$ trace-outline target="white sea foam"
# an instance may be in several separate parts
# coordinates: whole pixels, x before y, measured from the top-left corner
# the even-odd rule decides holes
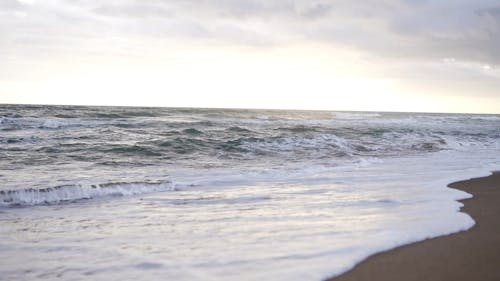
[[[154,191],[171,190],[175,185],[177,192],[143,194],[140,198],[136,197],[108,201],[105,208],[97,208],[90,202],[71,209],[71,204],[63,209],[50,206],[31,210],[4,209],[4,219],[21,214],[22,220],[16,222],[16,228],[26,228],[26,237],[16,242],[5,240],[6,234],[13,226],[5,225],[0,232],[1,257],[10,256],[1,267],[10,269],[2,272],[6,278],[17,276],[23,269],[21,261],[32,265],[31,270],[37,274],[58,272],[57,266],[76,268],[63,275],[77,279],[84,278],[86,272],[93,272],[94,280],[116,280],[124,277],[154,280],[172,279],[179,280],[318,280],[346,271],[371,254],[409,243],[470,228],[475,223],[467,214],[458,212],[461,205],[457,200],[471,197],[467,193],[445,187],[452,181],[471,177],[487,175],[488,171],[500,165],[498,157],[485,150],[473,152],[443,151],[429,155],[387,159],[379,161],[333,167],[290,167],[286,170],[248,171],[233,169],[214,170],[210,173],[184,170],[172,173],[176,184],[165,184],[164,188],[154,187]],[[100,191],[109,194],[136,194],[137,188],[151,190],[151,186],[131,185],[104,186]],[[40,244],[30,251],[38,253],[34,256],[18,248],[27,239],[57,241],[57,246]],[[51,220],[55,216],[65,216],[64,221]],[[65,199],[75,197],[57,194]],[[29,225],[37,221],[36,229]],[[71,255],[71,260],[63,258],[67,255]],[[77,264],[87,264],[81,269]]]

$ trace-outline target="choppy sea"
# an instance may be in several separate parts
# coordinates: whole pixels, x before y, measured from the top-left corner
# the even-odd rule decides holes
[[[351,112],[165,108],[0,105],[0,280],[320,280],[346,271],[369,255],[404,244],[468,229],[474,225],[473,219],[460,211],[461,203],[457,201],[472,195],[446,187],[450,182],[488,174],[494,170],[500,170],[500,115]]]

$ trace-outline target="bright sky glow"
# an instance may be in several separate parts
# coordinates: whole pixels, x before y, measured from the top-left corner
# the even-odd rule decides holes
[[[0,60],[0,103],[9,103],[169,106],[355,110],[500,113],[500,55],[492,50],[500,45],[500,4],[495,1],[430,1],[423,3],[408,1],[366,1],[363,5],[345,1],[183,1],[78,1],[16,1],[10,0],[0,4]],[[442,10],[450,11],[446,16],[438,16]],[[418,17],[424,14],[426,21]]]

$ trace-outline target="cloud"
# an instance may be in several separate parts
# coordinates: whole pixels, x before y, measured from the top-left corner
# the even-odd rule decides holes
[[[172,17],[173,11],[169,9],[165,6],[158,3],[150,3],[145,6],[143,2],[131,3],[124,2],[120,4],[113,3],[109,4],[105,3],[94,8],[92,11],[98,14],[111,17],[125,18],[134,19],[157,18],[167,18]]]
[[[3,10],[9,10],[18,9],[22,8],[22,4],[19,2],[15,0],[5,0],[0,2],[0,8]]]
[[[496,64],[500,63],[500,54],[496,51],[500,46],[500,19],[499,14],[494,12],[500,8],[499,1],[435,1],[425,5],[421,5],[397,15],[390,21],[389,30],[396,39],[406,40],[411,43],[401,46],[402,53],[415,56],[431,57],[452,57],[465,60],[488,62]]]
[[[409,0],[326,1],[316,0],[175,0],[166,1],[156,0],[145,1],[135,0],[113,1],[82,0],[28,1],[5,0],[0,2],[0,26],[2,34],[0,42],[3,53],[15,54],[24,48],[28,50],[72,50],[90,39],[94,40],[105,39],[113,36],[149,40],[174,39],[180,42],[184,40],[207,42],[214,44],[271,47],[290,44],[314,43],[351,48],[367,54],[393,60],[403,59],[433,61],[447,58],[493,65],[500,65],[500,3],[496,0],[429,0],[425,1]]]

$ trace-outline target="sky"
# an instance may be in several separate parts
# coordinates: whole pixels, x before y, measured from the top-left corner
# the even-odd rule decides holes
[[[500,113],[500,0],[376,0],[354,1],[342,0],[97,0],[0,0],[0,103],[155,106],[188,107],[312,109],[331,110]]]

